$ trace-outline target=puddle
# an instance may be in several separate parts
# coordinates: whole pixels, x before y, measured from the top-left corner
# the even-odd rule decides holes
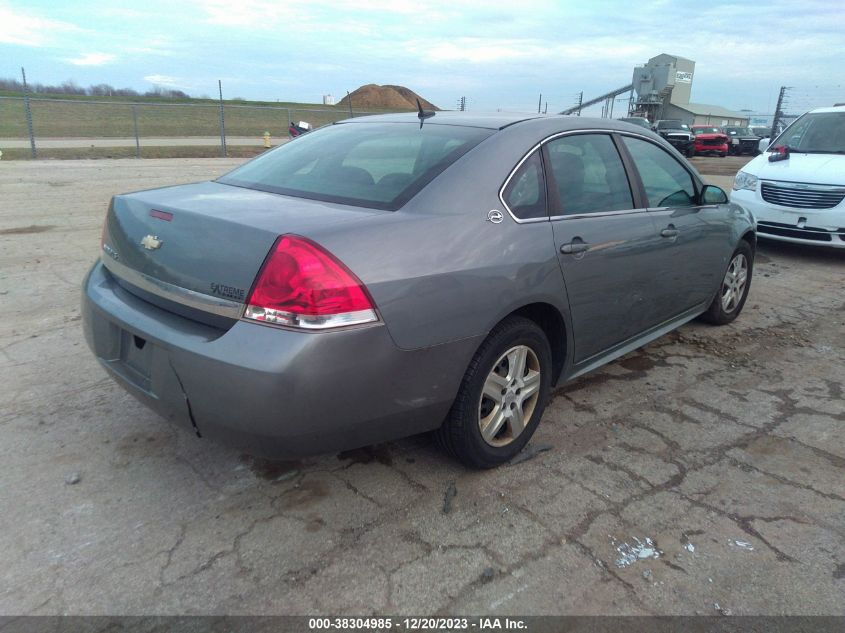
[[[340,452],[337,456],[337,460],[350,460],[350,465],[358,463],[365,464],[376,462],[389,466],[393,464],[393,459],[387,444],[368,446],[356,449]]]
[[[648,356],[643,354],[623,359],[618,363],[624,368],[633,371],[648,371],[656,366],[656,361]]]
[[[299,474],[303,466],[302,462],[297,460],[285,461],[259,458],[248,455],[242,455],[240,459],[242,463],[246,464],[255,475],[258,478],[273,482],[280,482],[290,479]]]
[[[323,481],[317,480],[308,479],[292,488],[284,492],[280,499],[282,509],[290,509],[306,507],[317,503],[324,498],[329,497],[329,490],[327,485]]]

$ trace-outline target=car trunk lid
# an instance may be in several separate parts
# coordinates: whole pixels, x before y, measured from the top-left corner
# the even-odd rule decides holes
[[[383,212],[296,198],[213,182],[206,182],[115,196],[109,209],[104,236],[102,259],[106,267],[126,289],[160,307],[208,322],[238,318],[256,275],[278,236],[287,233],[309,235],[319,228],[353,221]]]

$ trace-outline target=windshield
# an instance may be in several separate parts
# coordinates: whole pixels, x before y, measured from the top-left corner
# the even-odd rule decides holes
[[[429,124],[420,128],[418,123],[373,123],[334,124],[303,135],[251,161],[220,178],[222,183],[292,196],[388,210],[398,209],[456,160],[494,132],[489,129]]]
[[[717,127],[694,127],[693,130],[696,134],[704,134],[721,133],[721,130]]]
[[[730,135],[739,136],[747,136],[752,135],[748,129],[739,127],[731,127],[725,129]]]
[[[780,134],[770,146],[785,145],[792,150],[807,153],[828,153],[845,154],[845,112],[821,112],[805,114],[795,121]]]

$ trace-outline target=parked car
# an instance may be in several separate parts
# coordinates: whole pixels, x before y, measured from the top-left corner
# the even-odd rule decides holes
[[[633,124],[651,130],[652,128],[651,124],[647,118],[643,117],[623,117],[618,120],[625,122]]]
[[[718,127],[706,125],[695,125],[690,128],[695,137],[695,154],[715,153],[722,157],[726,157],[728,150],[728,136]]]
[[[737,173],[730,199],[750,210],[756,218],[758,235],[769,239],[845,248],[845,106],[817,109],[803,115],[786,128],[766,149],[763,155],[757,156]]]
[[[754,155],[758,152],[758,143],[759,139],[746,128],[733,126],[723,128],[729,139],[729,154],[736,155],[741,155],[745,154]]]
[[[771,127],[769,126],[749,126],[748,131],[758,139],[768,138],[770,137]]]
[[[653,127],[654,130],[680,152],[686,156],[690,157],[694,155],[695,151],[695,141],[694,136],[688,125],[678,120],[658,120]]]
[[[606,119],[420,112],[430,119],[401,114],[357,118],[318,129],[264,154],[214,181],[118,195],[110,203],[103,230],[101,256],[83,282],[83,320],[86,340],[102,366],[124,388],[166,418],[194,433],[276,459],[349,448],[433,430],[450,453],[471,466],[491,467],[513,458],[535,432],[553,387],[585,374],[699,316],[715,325],[731,322],[742,310],[751,280],[755,239],[752,215],[729,201],[721,188],[704,184],[695,170],[665,140],[639,127]]]

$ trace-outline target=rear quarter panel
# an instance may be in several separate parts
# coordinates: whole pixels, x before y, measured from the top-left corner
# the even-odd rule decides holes
[[[396,344],[403,349],[427,347],[486,334],[504,315],[533,302],[551,303],[566,317],[568,304],[549,222],[517,224],[498,200],[498,191],[511,169],[538,139],[532,134],[523,138],[498,132],[456,162],[402,209],[334,230],[330,227],[312,236],[343,260],[366,284]],[[487,220],[488,210],[501,210],[505,219],[497,225]]]

